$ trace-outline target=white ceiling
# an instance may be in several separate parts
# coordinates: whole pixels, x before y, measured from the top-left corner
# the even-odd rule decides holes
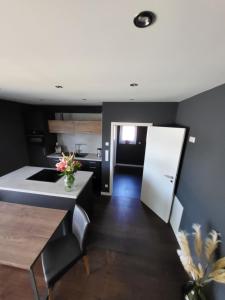
[[[193,95],[221,84],[225,83],[225,1],[217,0],[135,0],[38,0],[1,0],[0,19],[0,98],[15,100],[26,103],[51,104],[97,104],[107,101],[128,101],[132,98],[136,101],[180,101]],[[133,24],[133,16],[144,10],[151,10],[157,14],[157,20],[153,26],[143,29],[136,28]],[[130,87],[131,82],[136,82],[140,85],[135,88]],[[62,84],[64,89],[55,89],[56,84]],[[87,102],[81,101],[86,98]]]

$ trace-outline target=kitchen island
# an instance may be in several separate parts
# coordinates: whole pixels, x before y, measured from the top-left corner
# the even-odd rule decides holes
[[[75,159],[80,161],[81,165],[81,170],[86,171],[92,171],[93,173],[93,187],[96,194],[99,195],[101,191],[101,166],[102,158],[97,156],[97,154],[92,153],[88,153],[83,157],[76,157]],[[48,163],[49,167],[55,167],[56,164],[62,156],[62,154],[53,153],[48,155],[47,154]]]
[[[65,191],[64,186],[64,178],[62,177],[56,182],[47,182],[43,181],[29,180],[30,177],[44,169],[45,168],[26,166],[1,177],[0,178],[0,201],[3,201],[16,203],[36,206],[50,208],[68,210],[72,211],[76,203],[82,206],[88,213],[90,215],[93,201],[92,184],[92,172],[84,171],[78,171],[75,175],[75,184],[73,188],[70,192]]]

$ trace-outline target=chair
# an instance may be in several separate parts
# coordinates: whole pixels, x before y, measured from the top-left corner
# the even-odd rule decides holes
[[[48,289],[48,299],[52,300],[53,294],[52,296],[54,284],[82,257],[85,270],[88,276],[90,274],[89,263],[88,256],[87,256],[85,244],[87,229],[90,222],[88,217],[85,211],[79,206],[75,205],[73,214],[72,227],[72,233],[66,235],[60,238],[49,242],[46,247],[42,255],[42,265],[45,279]]]

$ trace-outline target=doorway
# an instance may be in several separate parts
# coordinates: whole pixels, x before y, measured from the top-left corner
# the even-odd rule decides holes
[[[116,122],[112,122],[111,125],[111,144],[110,169],[110,194],[113,195],[122,197],[123,196],[129,197],[140,198],[142,177],[143,168],[145,152],[146,139],[148,128],[153,123],[136,123]]]
[[[137,124],[136,126],[147,126],[147,135],[145,153],[143,175],[141,187],[141,194],[138,198],[166,223],[169,221],[174,195],[174,190],[176,182],[177,174],[185,136],[185,128],[165,127],[152,126],[152,124]],[[135,126],[135,123],[119,123],[113,124],[112,122],[111,129],[111,147],[110,170],[110,193],[113,194],[113,182],[116,177],[115,174],[117,160],[116,159],[116,154],[118,135],[118,127],[123,125],[129,127]],[[134,139],[134,133],[130,134],[129,139]],[[128,185],[127,190],[130,189]]]

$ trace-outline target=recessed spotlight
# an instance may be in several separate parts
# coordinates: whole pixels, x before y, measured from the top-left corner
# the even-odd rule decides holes
[[[82,99],[82,101],[87,101],[87,99]]]
[[[134,101],[136,99],[129,99],[130,101]]]
[[[131,83],[130,86],[133,87],[137,87],[138,85],[138,83]]]
[[[149,26],[153,24],[156,19],[156,15],[153,12],[149,11],[143,11],[140,13],[135,17],[133,21],[135,26],[139,28],[144,28]]]
[[[62,89],[64,87],[61,85],[55,85],[55,88]]]

